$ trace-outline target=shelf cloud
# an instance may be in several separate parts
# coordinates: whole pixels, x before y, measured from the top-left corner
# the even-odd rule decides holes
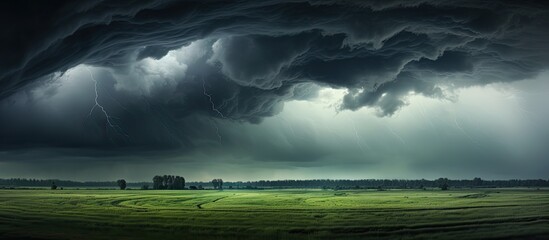
[[[221,140],[234,148],[247,137],[231,132],[235,125],[260,124],[267,118],[278,116],[289,101],[319,101],[319,91],[328,88],[343,91],[332,107],[336,112],[374,109],[379,117],[389,118],[409,105],[408,96],[417,95],[429,98],[455,100],[454,92],[463,89],[535,78],[549,67],[549,5],[536,1],[363,1],[273,1],[212,2],[194,1],[13,1],[0,3],[0,123],[0,150],[15,151],[23,149],[63,149],[72,153],[74,149],[85,155],[99,151],[103,154],[115,156],[132,152],[189,152],[201,148],[209,148]],[[316,159],[330,154],[310,146],[302,146],[306,155]],[[273,153],[272,149],[263,151],[287,159],[299,159],[291,151]]]

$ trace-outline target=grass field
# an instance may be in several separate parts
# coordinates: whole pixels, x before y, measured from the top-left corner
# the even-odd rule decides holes
[[[228,190],[222,191],[206,190],[202,191],[80,190],[0,190],[0,238],[39,239],[335,239],[485,239],[489,238],[528,239],[549,239],[549,191],[528,189],[518,190],[483,189],[442,191],[434,190],[395,190],[391,191],[353,190],[343,191],[321,190]]]

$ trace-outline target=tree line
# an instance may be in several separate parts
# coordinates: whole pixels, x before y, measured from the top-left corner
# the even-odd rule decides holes
[[[37,179],[15,178],[8,179],[0,179],[0,186],[8,187],[12,186],[16,187],[51,187],[53,182],[56,186],[73,187],[95,187],[99,188],[106,187],[114,187],[118,186],[117,181],[83,181],[85,182],[67,180],[51,179]],[[139,187],[145,184],[149,184],[149,182],[128,182],[127,185],[129,187]]]
[[[473,179],[466,179],[456,180],[445,178],[440,178],[432,180],[421,179],[417,180],[391,179],[334,180],[328,179],[304,180],[272,180],[224,182],[222,179],[217,179],[207,182],[188,182],[189,189],[212,188],[216,189],[231,188],[335,188],[374,188],[397,189],[441,188],[444,186],[454,188],[490,188],[513,187],[549,187],[549,181],[542,179],[485,180],[477,177]],[[153,182],[135,182],[133,183],[119,180],[117,181],[93,182],[82,182],[51,179],[44,180],[20,178],[0,179],[0,187],[51,187],[54,182],[56,186],[65,187],[132,187],[143,188],[152,184],[152,189],[185,189],[186,183],[184,177],[169,175],[158,176],[153,177]]]
[[[343,188],[374,188],[395,189],[409,189],[432,188],[457,188],[494,188],[517,187],[549,187],[549,181],[542,179],[522,179],[500,180],[485,180],[477,177],[472,179],[456,179],[440,178],[431,180],[423,179],[415,179],[411,180],[403,179],[371,179],[349,180],[342,179],[338,180],[328,179],[298,180],[271,180],[249,181],[224,182],[225,188],[242,188],[246,189],[253,188]],[[189,182],[189,184],[196,185],[202,185],[206,187],[214,187],[211,182]]]

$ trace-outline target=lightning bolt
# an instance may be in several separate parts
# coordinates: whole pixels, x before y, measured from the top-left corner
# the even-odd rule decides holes
[[[203,94],[208,98],[211,105],[212,111],[216,112],[218,115],[225,119],[226,117],[215,107],[215,103],[213,101],[212,95],[207,93],[206,86],[206,82],[203,77],[202,80]]]
[[[206,89],[206,82],[202,76],[201,80],[202,80],[203,93],[208,99],[211,105],[211,109],[221,117],[221,118],[226,119],[226,118],[216,107],[211,94],[208,93]],[[219,129],[217,125],[214,120],[211,120],[213,126],[214,126],[216,133],[220,143],[222,143],[222,137],[219,131]]]
[[[218,138],[220,143],[222,143],[222,137],[219,131],[219,129],[217,125],[213,119],[212,121],[212,125],[214,126],[216,133],[216,134]]]
[[[362,140],[358,133],[358,131],[356,127],[355,121],[352,119],[351,119],[353,126],[354,131],[355,133],[356,143],[363,153],[366,154],[366,150],[364,149],[363,144],[360,143],[363,142],[364,142],[364,145],[369,149],[367,150],[371,150],[371,149],[368,144],[367,144],[363,141]]]
[[[98,100],[99,96],[98,89],[98,82],[95,78],[92,72],[89,68],[90,67],[86,67],[86,69],[89,73],[91,78],[94,82],[94,86],[95,96],[94,101],[95,103],[91,109],[88,115],[90,117],[96,108],[99,108],[101,112],[102,112],[106,119],[107,124],[113,129],[117,132],[127,137],[128,135],[121,132],[119,125],[113,124],[111,120],[115,118],[115,117],[110,116],[105,108],[100,104]]]

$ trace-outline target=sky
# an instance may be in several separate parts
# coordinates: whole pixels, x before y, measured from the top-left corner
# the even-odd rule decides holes
[[[446,177],[458,179],[480,177],[484,179],[548,178],[549,166],[549,109],[546,105],[549,89],[549,5],[534,1],[290,1],[275,0],[234,2],[172,1],[7,1],[0,3],[0,171],[0,178],[51,178],[90,181],[125,179],[129,181],[148,181],[156,174],[182,175],[189,181],[205,181],[222,177],[225,181],[293,179],[359,179],[382,178],[414,179]]]

